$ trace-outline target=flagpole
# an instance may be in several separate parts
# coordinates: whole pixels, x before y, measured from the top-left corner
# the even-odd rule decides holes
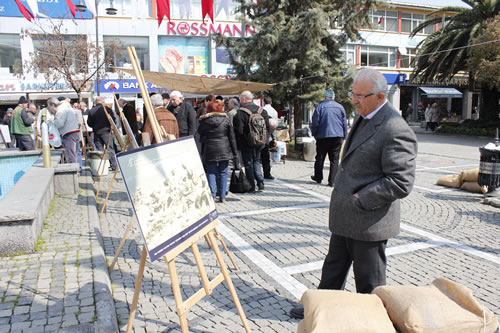
[[[98,38],[99,33],[98,24],[98,0],[95,0],[95,11],[96,31],[96,63],[97,67],[96,78],[97,92],[97,96],[100,96],[100,83],[99,64],[99,49]]]

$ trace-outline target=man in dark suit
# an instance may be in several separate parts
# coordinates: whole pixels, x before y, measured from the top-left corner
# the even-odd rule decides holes
[[[412,191],[415,175],[417,147],[416,137],[405,121],[386,99],[387,91],[387,83],[383,75],[374,69],[365,68],[358,72],[355,78],[350,96],[359,116],[349,134],[346,141],[331,197],[329,216],[329,228],[332,233],[328,253],[324,261],[319,289],[343,289],[351,265],[353,265],[356,289],[360,293],[371,293],[373,289],[386,283],[386,259],[385,250],[388,239],[397,235],[400,229],[400,199],[405,197]],[[303,308],[292,308],[290,315],[297,318],[303,317]]]
[[[136,114],[134,106],[126,100],[121,98],[118,101],[119,107],[121,108],[124,115],[134,135],[138,134],[138,126]],[[123,134],[126,134],[126,131],[124,127],[122,127]]]
[[[115,123],[116,119],[115,115],[112,109],[106,106],[104,98],[98,95],[95,100],[94,107],[90,111],[87,121],[87,124],[93,129],[94,135],[94,141],[97,151],[105,151],[105,145],[109,144],[108,152],[109,151],[110,170],[115,171],[117,164],[115,155],[114,138],[110,140],[111,130],[111,125],[105,113],[105,109]]]

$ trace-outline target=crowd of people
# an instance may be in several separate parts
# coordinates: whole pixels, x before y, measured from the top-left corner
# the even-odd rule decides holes
[[[185,101],[181,92],[175,90],[170,93],[156,94],[150,96],[156,119],[161,127],[161,138],[194,137],[205,169],[213,197],[225,203],[229,165],[231,161],[235,170],[245,166],[246,176],[251,185],[249,192],[264,191],[264,179],[274,179],[271,173],[271,162],[269,148],[277,146],[275,130],[278,122],[278,113],[272,106],[272,100],[269,96],[264,99],[265,105],[262,109],[253,102],[254,96],[250,91],[244,91],[240,95],[224,100],[222,96],[208,95],[200,102],[194,105]],[[79,163],[82,168],[82,147],[90,147],[94,150],[103,151],[108,147],[110,170],[115,171],[117,166],[116,151],[121,148],[116,146],[108,116],[117,124],[121,124],[123,134],[126,135],[126,125],[121,122],[117,112],[112,109],[100,95],[96,97],[92,108],[88,109],[86,103],[77,101],[72,104],[70,99],[63,97],[53,97],[47,100],[45,109],[37,110],[36,104],[29,104],[23,95],[15,109],[8,109],[2,122],[8,126],[12,137],[9,147],[16,147],[20,150],[36,150],[35,142],[41,141],[41,124],[45,122],[50,126],[56,127],[60,135],[66,163]],[[132,103],[124,99],[118,99],[118,106],[127,121],[129,128],[139,145],[156,143],[156,138],[147,111],[134,108]],[[258,113],[264,121],[266,141],[258,144],[251,143],[249,125],[253,113]]]

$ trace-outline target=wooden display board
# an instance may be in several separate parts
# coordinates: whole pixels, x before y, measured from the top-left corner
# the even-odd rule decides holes
[[[193,223],[186,222],[178,233],[161,243],[162,238],[160,236],[160,243],[153,255],[155,259],[162,256],[167,263],[170,272],[172,289],[176,303],[182,333],[189,333],[186,315],[188,310],[206,295],[210,295],[215,287],[225,280],[246,332],[252,332],[240,302],[215,238],[217,236],[236,267],[235,263],[216,228],[218,222],[216,212],[212,212],[201,219],[197,219],[198,215],[194,217]],[[175,266],[175,258],[188,248],[192,249],[196,261],[203,287],[185,301],[183,301]],[[145,104],[147,113],[152,125],[153,133],[157,143],[163,141],[159,124],[154,113],[144,79],[134,47],[130,45],[127,49]],[[222,272],[214,279],[210,281],[206,273],[197,244],[199,240],[204,237],[214,252]],[[143,246],[129,318],[127,326],[127,332],[131,332],[138,303],[146,259],[148,254],[146,237],[144,237],[145,242]],[[134,209],[134,213],[118,251],[120,253],[134,219],[138,220]],[[154,224],[155,228],[169,232],[170,226],[166,229],[161,223],[169,224],[170,220],[163,220]],[[198,203],[204,205],[210,211],[210,201],[206,202],[198,193],[199,199]],[[199,161],[199,155],[196,150],[192,157]],[[198,176],[199,180],[193,180],[201,183],[207,178]],[[110,269],[111,271],[119,253],[117,253]],[[177,221],[183,221],[183,216],[177,216]],[[193,178],[195,173],[187,173],[188,177]],[[181,197],[184,190],[178,187],[181,191]],[[157,162],[164,166],[165,162]],[[192,222],[193,218],[192,214],[189,220]],[[189,159],[190,166],[193,160]],[[177,212],[168,212],[172,215]],[[205,193],[209,193],[205,187]],[[118,160],[122,157],[120,153]]]

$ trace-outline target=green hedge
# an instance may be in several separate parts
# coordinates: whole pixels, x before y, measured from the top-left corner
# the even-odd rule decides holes
[[[500,121],[489,122],[481,121],[467,120],[460,124],[456,123],[445,123],[441,124],[437,131],[440,133],[459,134],[475,136],[480,136],[495,137],[496,128],[500,128]]]

